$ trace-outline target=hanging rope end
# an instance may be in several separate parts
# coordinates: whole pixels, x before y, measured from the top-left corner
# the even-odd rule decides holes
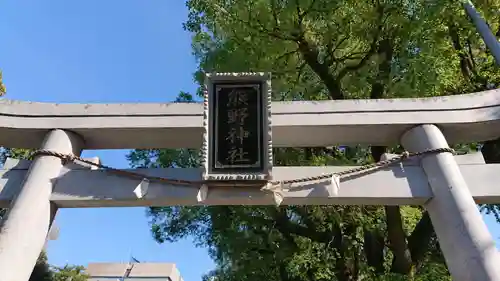
[[[274,202],[277,207],[279,207],[283,201],[284,197],[283,192],[283,182],[279,181],[281,182],[268,182],[261,190],[265,191],[269,191],[272,192]]]
[[[208,193],[208,186],[206,184],[202,184],[199,189],[197,193],[197,202],[203,202],[207,199]]]
[[[283,201],[284,197],[283,199],[283,194],[280,192],[273,192],[273,197],[276,207],[279,207]]]
[[[149,185],[150,181],[146,178],[143,178],[142,180],[137,187],[133,191],[136,196],[136,197],[140,199],[145,197],[148,192]]]
[[[331,178],[330,183],[326,185],[326,189],[328,194],[328,197],[337,197],[339,192],[340,184],[340,179],[339,175],[335,174],[333,174]]]

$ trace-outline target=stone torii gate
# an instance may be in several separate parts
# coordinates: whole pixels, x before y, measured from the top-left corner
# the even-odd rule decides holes
[[[0,280],[5,281],[26,281],[45,242],[51,223],[58,208],[200,205],[275,205],[274,193],[261,190],[248,182],[238,187],[213,186],[208,188],[208,194],[200,194],[201,187],[183,186],[154,180],[161,178],[201,181],[205,169],[139,169],[126,171],[145,175],[150,181],[92,168],[87,164],[64,163],[55,155],[38,154],[32,162],[9,159],[0,174],[0,207],[10,207],[9,212],[0,232]],[[454,156],[446,150],[382,168],[375,172],[343,178],[335,193],[330,192],[331,181],[310,181],[283,188],[283,204],[338,204],[423,205],[429,212],[449,269],[455,280],[500,280],[498,252],[475,203],[500,203],[500,190],[496,187],[500,179],[500,164],[485,164],[480,154]],[[472,94],[433,98],[412,99],[272,102],[272,145],[279,147],[308,147],[338,144],[393,145],[401,142],[410,153],[447,148],[449,143],[484,141],[500,137],[500,89]],[[149,104],[50,104],[1,100],[0,105],[0,144],[10,147],[38,148],[63,154],[79,155],[82,149],[155,148],[195,148],[203,146],[204,105],[195,103]],[[282,181],[345,171],[353,167],[273,167],[272,180]],[[149,188],[138,195],[137,185]]]
[[[481,154],[454,156],[448,144],[485,141],[500,138],[500,89],[459,96],[413,99],[270,102],[270,75],[258,73],[226,73],[209,77],[204,104],[52,104],[0,100],[0,146],[40,149],[31,162],[8,159],[0,174],[0,207],[10,208],[0,230],[0,281],[24,281],[28,279],[46,239],[58,208],[200,205],[268,205],[272,204],[315,205],[321,204],[366,205],[423,205],[429,213],[449,270],[455,281],[500,281],[500,256],[475,203],[500,203],[500,190],[496,187],[500,179],[500,164],[485,164]],[[384,161],[370,167],[272,167],[272,147],[321,147],[337,144],[392,145],[401,143],[409,152],[401,156],[384,155]],[[120,171],[101,165],[97,159],[82,159],[78,157],[83,149],[160,148],[202,148],[203,166],[199,169],[140,169]],[[495,37],[467,0],[464,7],[500,66],[500,47]],[[245,95],[241,100],[234,91]]]

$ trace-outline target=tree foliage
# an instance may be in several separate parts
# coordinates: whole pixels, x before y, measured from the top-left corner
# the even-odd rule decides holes
[[[29,281],[84,281],[88,280],[90,276],[85,273],[85,268],[82,266],[66,265],[63,267],[55,267],[48,264],[47,258],[45,252],[42,253],[39,258],[32,274],[30,277]]]
[[[310,0],[250,0],[244,1],[202,0],[188,0],[189,16],[184,26],[193,35],[192,48],[199,65],[194,77],[201,86],[205,72],[235,72],[264,71],[273,73],[273,100],[371,99],[400,97],[427,97],[468,93],[499,87],[500,76],[493,59],[457,1],[404,0],[342,1]],[[197,244],[207,247],[218,267],[206,276],[206,280],[292,280],[450,280],[429,216],[422,208],[407,206],[294,206],[283,207],[213,206],[209,207],[154,207],[149,210],[153,235],[158,242],[172,241],[189,236],[194,237]],[[378,160],[385,151],[397,151],[402,148],[346,146],[282,148],[274,149],[275,165],[331,165],[360,164]],[[132,165],[143,167],[189,167],[198,164],[195,150],[135,150],[128,156]],[[480,144],[453,144],[464,152],[481,148],[487,162],[500,162],[499,141],[493,140]],[[493,30],[500,35],[499,14],[491,12],[500,7],[500,1],[474,1]],[[485,210],[496,212],[496,206],[482,206]],[[183,93],[182,98],[192,98]]]
[[[31,275],[29,281],[53,281],[53,274],[48,263],[46,254],[43,250],[38,259]]]
[[[67,265],[63,266],[65,267],[53,267],[52,269],[53,273],[53,277],[50,281],[86,281],[90,277],[89,275],[85,273],[85,269],[83,266]]]
[[[1,70],[0,73],[0,97],[4,95],[5,95],[6,92],[6,88],[3,82],[3,76]]]

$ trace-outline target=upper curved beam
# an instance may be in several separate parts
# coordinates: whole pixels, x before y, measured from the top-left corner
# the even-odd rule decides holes
[[[428,123],[436,124],[440,127],[450,143],[482,141],[500,137],[500,90],[492,90],[472,94],[427,98],[405,99],[272,102],[273,146],[284,147],[327,146],[341,144],[391,145],[398,143],[401,135],[412,126]],[[202,140],[202,105],[198,103],[119,104],[63,104],[26,102],[3,99],[0,102],[0,145],[9,147],[38,148],[46,132],[54,128],[70,130],[79,134],[86,140],[86,149],[155,148],[200,148]]]

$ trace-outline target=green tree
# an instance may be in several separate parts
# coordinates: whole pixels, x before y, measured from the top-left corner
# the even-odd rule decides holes
[[[193,51],[199,63],[195,78],[201,86],[205,72],[269,71],[273,73],[273,100],[307,100],[441,96],[466,93],[499,87],[500,79],[492,58],[459,4],[455,1],[406,0],[344,1],[309,0],[300,1],[252,0],[244,1],[188,0],[189,16],[184,28],[193,34]],[[207,246],[218,267],[205,277],[217,280],[357,280],[361,278],[372,280],[450,280],[428,215],[422,208],[405,206],[298,206],[280,207],[215,206],[211,207],[154,207],[149,210],[153,235],[158,242],[172,241],[192,235],[199,246]],[[400,150],[399,148],[347,146],[341,147],[280,148],[274,150],[276,165],[329,165],[358,164],[378,160],[383,152]],[[137,150],[128,155],[132,166],[149,167],[187,167],[197,164],[196,150]],[[500,1],[475,1],[493,30],[499,30],[499,15],[491,12],[500,6]],[[480,146],[488,162],[500,161],[499,141],[491,141],[479,146],[475,144],[456,145],[466,151]],[[496,211],[496,206],[483,206],[487,211]]]
[[[6,91],[6,88],[4,84],[3,83],[3,76],[1,70],[0,72],[0,97],[4,95],[5,95]]]
[[[65,267],[53,267],[52,269],[54,273],[53,272],[53,277],[50,281],[87,281],[90,276],[85,273],[85,269],[83,266],[67,265],[63,266]]]
[[[42,251],[38,259],[31,275],[29,281],[53,281],[53,272],[52,272],[48,263],[46,253]]]

